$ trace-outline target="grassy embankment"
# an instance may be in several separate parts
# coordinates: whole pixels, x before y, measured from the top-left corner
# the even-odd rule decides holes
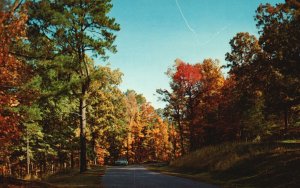
[[[29,181],[13,179],[7,178],[9,179],[4,180],[4,183],[0,184],[0,188],[3,187],[11,186],[18,187],[47,187],[51,188],[54,187],[63,188],[82,187],[86,188],[87,187],[103,187],[101,183],[101,176],[103,176],[105,171],[105,167],[95,166],[93,166],[85,172],[83,173],[79,173],[79,169],[71,169],[51,175],[44,179],[40,181]]]
[[[223,187],[300,187],[300,145],[299,141],[295,143],[263,143],[259,144],[241,143],[229,143],[216,146],[209,146],[182,157],[170,163],[169,166],[149,166],[149,170],[159,171],[171,175],[189,178],[204,182],[206,182],[219,185]]]
[[[79,174],[79,169],[76,169],[65,172],[58,173],[51,176],[50,176],[44,180],[45,182],[55,186],[58,187],[102,187],[101,184],[101,176],[103,176],[105,171],[105,167],[95,166],[93,166],[85,172],[81,174],[80,172]]]

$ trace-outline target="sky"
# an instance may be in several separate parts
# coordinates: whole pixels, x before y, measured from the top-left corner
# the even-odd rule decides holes
[[[157,99],[156,89],[169,89],[169,84],[170,80],[165,73],[173,64],[177,57],[188,63],[197,63],[201,62],[206,58],[218,59],[222,65],[226,64],[225,59],[225,53],[230,51],[229,41],[239,32],[249,32],[250,34],[259,35],[254,21],[255,11],[260,3],[269,3],[274,4],[283,2],[285,0],[112,0],[113,7],[109,15],[115,18],[117,23],[121,25],[121,30],[116,33],[117,37],[116,42],[118,53],[110,55],[109,62],[112,68],[119,68],[124,75],[120,88],[124,91],[128,89],[132,89],[139,93],[143,94],[150,103],[156,108],[163,108],[165,104]]]

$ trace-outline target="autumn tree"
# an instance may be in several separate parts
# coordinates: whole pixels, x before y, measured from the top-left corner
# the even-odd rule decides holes
[[[126,140],[124,140],[124,143],[126,147],[126,156],[130,162],[140,162],[145,158],[146,152],[145,154],[145,149],[146,149],[144,144],[146,132],[146,127],[147,125],[143,123],[142,113],[145,103],[146,105],[146,101],[145,97],[140,94],[138,94],[134,91],[133,90],[129,90],[125,92],[126,110],[127,135]]]
[[[152,106],[148,103],[149,104],[144,104],[143,107],[141,117],[142,123],[145,124],[144,129],[145,129],[144,134],[145,132],[145,154],[144,158],[146,161],[146,159],[150,161],[168,161],[170,156],[170,150],[171,148],[169,138],[170,131],[169,130],[169,124],[162,119],[157,113]]]
[[[264,134],[264,129],[268,129],[267,125],[278,124],[279,117],[283,117],[285,130],[287,130],[289,125],[289,120],[293,120],[292,116],[297,116],[297,109],[299,105],[299,70],[298,66],[299,54],[299,36],[299,2],[297,1],[287,1],[286,3],[282,3],[275,6],[268,4],[259,6],[256,12],[256,20],[260,35],[259,39],[248,33],[239,33],[229,42],[232,48],[231,52],[226,54],[226,59],[230,62],[228,65],[232,79],[235,79],[235,93],[240,93],[234,98],[239,99],[235,103],[240,114],[239,118],[240,122],[241,134],[248,132],[247,134]],[[275,119],[274,123],[271,122]],[[247,137],[246,135],[241,137]]]
[[[202,63],[199,64],[202,76],[201,80],[201,84],[199,89],[201,92],[198,96],[198,100],[200,101],[197,105],[195,109],[195,116],[193,121],[195,122],[195,141],[194,141],[197,148],[203,145],[214,144],[218,143],[220,141],[219,136],[219,131],[220,127],[218,127],[219,115],[219,108],[221,100],[222,91],[221,90],[223,86],[224,82],[224,77],[222,73],[219,61],[210,59],[204,59]]]
[[[124,147],[125,145],[124,151],[125,149],[125,154],[129,162],[133,162],[135,160],[133,157],[135,154],[132,147],[134,140],[133,130],[137,123],[138,123],[139,109],[137,101],[137,93],[136,95],[135,91],[129,90],[125,92],[125,96],[126,112],[126,120],[127,128],[126,126],[127,132],[126,130],[127,135],[125,140],[124,141]]]
[[[185,118],[188,124],[189,132],[189,139],[190,151],[192,151],[196,149],[195,142],[196,137],[195,134],[195,126],[194,122],[195,114],[195,107],[198,105],[199,101],[199,97],[198,97],[201,92],[201,80],[202,76],[200,70],[201,69],[199,65],[191,65],[184,62],[177,62],[179,63],[176,68],[176,72],[172,75],[173,83],[174,81],[174,86],[178,89],[174,91],[178,93],[178,95],[184,96],[183,97],[185,101]]]
[[[232,83],[231,88],[225,88],[232,94],[228,97],[232,97],[230,111],[235,111],[235,115],[231,116],[235,126],[236,135],[238,135],[238,139],[246,140],[253,139],[257,136],[262,136],[266,130],[263,126],[264,122],[264,100],[265,98],[262,91],[264,88],[264,82],[267,74],[263,64],[261,64],[261,60],[265,55],[259,44],[259,43],[256,37],[247,33],[238,33],[230,42],[232,50],[231,52],[226,54],[226,60],[230,62],[226,66],[230,68],[229,73],[230,78],[227,79]]]
[[[169,127],[168,123],[164,122],[151,104],[146,101],[145,97],[139,94],[132,90],[129,90],[125,93],[126,109],[127,136],[124,140],[124,145],[123,156],[128,158],[129,162],[134,163],[138,163],[148,161],[165,161],[169,159],[170,150],[169,133]]]
[[[125,102],[123,94],[118,87],[121,81],[121,77],[122,73],[117,70],[113,70],[107,66],[96,66],[93,70],[93,74],[96,75],[97,79],[91,83],[91,92],[87,101],[89,105],[88,110],[88,117],[89,131],[88,131],[91,148],[93,152],[94,163],[98,163],[103,164],[112,161],[116,160],[121,154],[121,150],[123,145],[123,141],[126,137],[125,114]]]
[[[195,108],[200,103],[199,97],[201,90],[201,81],[202,77],[201,72],[201,68],[199,64],[193,65],[189,64],[177,59],[176,64],[173,70],[169,70],[168,73],[172,80],[170,84],[172,92],[165,90],[158,90],[158,94],[159,93],[164,95],[164,100],[169,102],[169,110],[176,121],[179,131],[181,139],[181,143],[182,153],[185,153],[184,139],[186,133],[188,132],[188,136],[187,140],[189,144],[189,151],[192,151],[196,149],[195,141],[196,137],[195,132],[195,123],[194,121],[196,113]]]
[[[300,96],[299,82],[300,68],[299,68],[300,32],[299,28],[300,24],[299,20],[300,18],[299,13],[300,11],[299,0],[289,0],[284,3],[282,3],[275,6],[269,4],[261,5],[257,8],[256,15],[257,27],[259,28],[260,34],[259,43],[266,54],[266,58],[262,59],[264,66],[268,71],[268,79],[265,80],[265,85],[266,103],[270,113],[283,114],[284,120],[284,126],[287,131],[289,124],[289,114],[298,113],[295,109],[299,106]]]
[[[0,3],[0,136],[0,154],[2,162],[9,160],[9,153],[13,151],[8,147],[12,145],[12,142],[18,140],[21,135],[21,128],[20,126],[23,119],[23,115],[20,109],[22,106],[26,106],[30,104],[30,99],[33,92],[26,89],[23,85],[29,81],[32,73],[30,67],[25,64],[24,60],[17,57],[14,53],[14,44],[25,39],[26,35],[26,31],[25,27],[27,16],[26,7],[22,5],[19,1],[9,2],[11,1],[4,1]]]
[[[172,92],[172,93],[165,89],[157,89],[157,93],[161,95],[159,99],[167,103],[167,105],[164,110],[164,116],[168,117],[169,120],[173,126],[172,131],[173,147],[176,148],[176,143],[178,138],[180,139],[178,141],[180,146],[180,150],[178,153],[182,153],[184,155],[186,152],[186,144],[187,140],[186,136],[187,128],[186,124],[184,120],[184,101],[185,101],[183,96],[178,95],[178,93]],[[177,152],[175,148],[174,153],[176,154]]]

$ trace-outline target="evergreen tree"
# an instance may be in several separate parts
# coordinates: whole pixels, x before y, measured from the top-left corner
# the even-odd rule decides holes
[[[34,1],[30,3],[29,14],[29,39],[31,43],[32,49],[38,48],[38,53],[34,54],[34,58],[38,58],[50,60],[64,59],[64,63],[67,63],[71,70],[79,76],[76,85],[76,89],[72,90],[74,96],[78,97],[79,103],[80,135],[80,147],[81,151],[80,158],[80,171],[83,172],[87,169],[86,138],[87,98],[92,80],[90,62],[87,57],[89,53],[96,56],[99,55],[103,58],[107,58],[106,51],[116,52],[116,48],[113,44],[115,36],[112,32],[119,30],[119,25],[115,23],[115,20],[107,15],[112,7],[110,0],[69,0],[57,1],[44,0],[40,1]]]

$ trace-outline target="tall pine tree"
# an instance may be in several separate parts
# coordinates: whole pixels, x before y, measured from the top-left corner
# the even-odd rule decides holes
[[[34,59],[55,60],[63,58],[63,62],[68,64],[73,72],[79,76],[76,84],[72,83],[67,87],[72,88],[73,95],[79,99],[80,137],[80,172],[84,172],[87,168],[86,145],[86,120],[87,98],[92,80],[90,61],[87,54],[95,56],[100,55],[101,58],[107,59],[106,51],[116,52],[116,46],[112,45],[115,39],[114,31],[118,31],[120,28],[113,18],[107,16],[112,7],[110,0],[66,0],[58,1],[43,0],[32,2],[29,7],[29,40],[33,49],[35,48],[39,49],[33,55]]]

